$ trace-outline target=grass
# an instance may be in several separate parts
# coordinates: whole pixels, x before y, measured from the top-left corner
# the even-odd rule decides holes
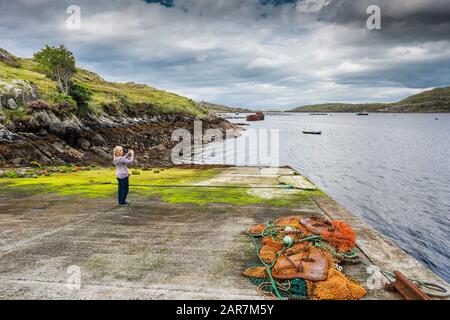
[[[192,100],[170,92],[156,89],[147,85],[143,85],[132,83],[118,83],[105,81],[98,75],[92,72],[78,68],[74,80],[75,81],[83,84],[93,92],[91,107],[95,110],[100,110],[105,104],[117,104],[125,101],[135,108],[139,105],[140,112],[150,112],[154,114],[165,113],[183,113],[199,115],[206,113],[206,109],[202,107]],[[37,87],[42,99],[48,102],[52,102],[51,98],[57,90],[55,82],[48,79],[44,74],[40,73],[35,62],[31,59],[23,59],[17,58],[20,64],[20,67],[13,67],[0,60],[0,80],[7,82],[15,80],[23,80],[29,83],[33,83]]]
[[[207,169],[184,169],[173,168],[162,171],[141,171],[141,175],[134,175],[130,177],[131,190],[132,194],[147,197],[156,197],[167,203],[192,203],[203,205],[210,203],[223,203],[241,206],[254,205],[266,205],[288,207],[292,207],[302,203],[310,202],[308,191],[283,193],[279,196],[271,198],[264,198],[248,193],[248,188],[230,188],[225,186],[211,187],[196,187],[192,185],[212,178],[221,172],[219,168]],[[102,168],[85,171],[62,173],[54,173],[49,176],[41,176],[37,178],[0,178],[0,193],[7,195],[43,195],[52,193],[64,196],[75,196],[79,198],[115,198],[117,190],[114,168]],[[156,187],[145,186],[141,187],[133,186],[138,184],[156,185]],[[193,187],[169,187],[172,185],[184,185]]]

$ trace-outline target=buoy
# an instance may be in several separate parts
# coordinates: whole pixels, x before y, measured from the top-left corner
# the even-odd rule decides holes
[[[291,232],[295,230],[291,227],[289,226],[286,226],[285,229],[286,232]]]
[[[292,246],[293,242],[294,242],[294,239],[293,238],[289,236],[285,236],[283,240],[284,244],[288,247]]]

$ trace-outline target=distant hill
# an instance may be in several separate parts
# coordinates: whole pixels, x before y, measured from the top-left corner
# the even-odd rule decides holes
[[[307,105],[290,110],[290,112],[358,112],[362,111],[373,112],[397,112],[401,113],[414,112],[422,113],[443,112],[450,112],[450,87],[446,87],[442,88],[437,88],[417,94],[395,103],[379,103],[357,104],[335,103],[331,103],[312,105]]]
[[[212,112],[221,113],[232,113],[239,112],[243,113],[252,112],[252,110],[236,107],[230,107],[218,104],[207,102],[202,101],[198,103],[201,107],[208,110]]]

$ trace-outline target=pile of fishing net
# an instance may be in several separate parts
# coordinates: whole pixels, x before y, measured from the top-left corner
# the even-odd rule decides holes
[[[249,228],[246,233],[251,237],[256,248],[259,261],[251,265],[243,272],[257,287],[258,292],[265,296],[283,299],[349,300],[361,299],[366,293],[364,288],[341,272],[342,268],[339,264],[345,262],[358,262],[358,258],[355,248],[356,234],[347,224],[341,221],[329,221],[320,218],[291,216],[285,217]]]

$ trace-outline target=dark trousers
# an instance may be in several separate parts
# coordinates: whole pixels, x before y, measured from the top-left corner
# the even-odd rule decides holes
[[[129,190],[129,179],[127,176],[126,178],[120,179],[118,177],[118,200],[120,205],[124,205],[126,204],[126,200]]]

